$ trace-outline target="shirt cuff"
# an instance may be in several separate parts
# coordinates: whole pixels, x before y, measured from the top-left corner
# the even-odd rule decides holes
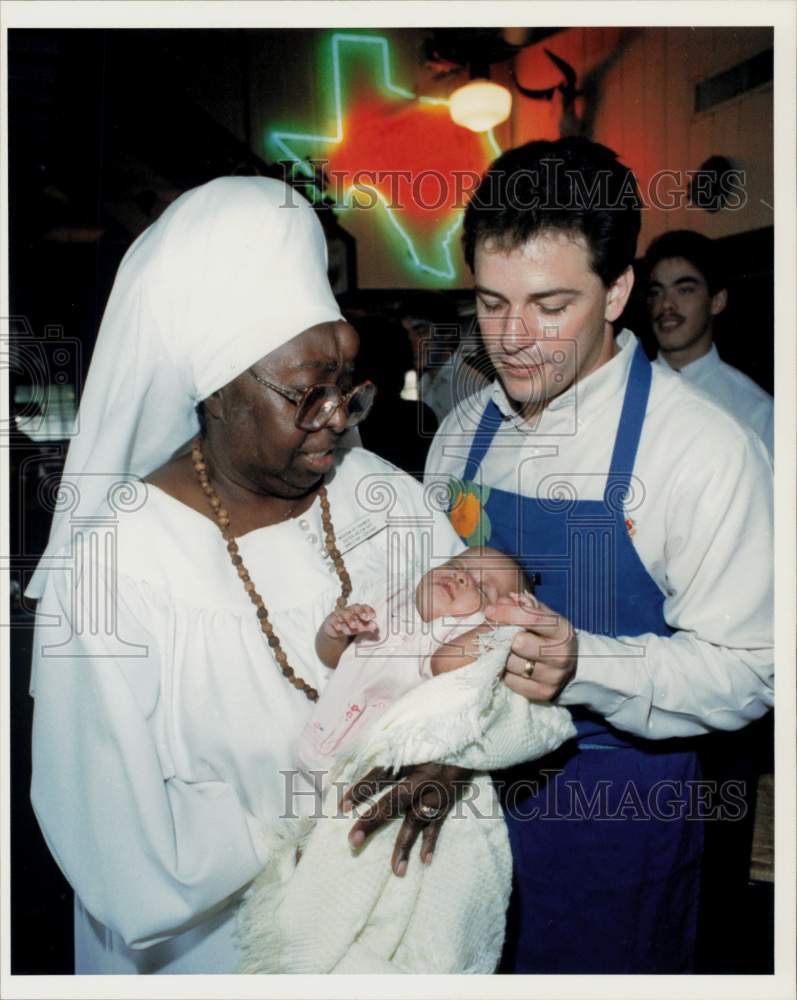
[[[629,647],[615,639],[577,631],[578,645],[578,659],[576,673],[559,694],[556,700],[560,706],[583,706],[606,718],[617,712],[628,699],[633,697],[633,686],[637,670],[637,658]],[[618,657],[618,646],[626,655]]]

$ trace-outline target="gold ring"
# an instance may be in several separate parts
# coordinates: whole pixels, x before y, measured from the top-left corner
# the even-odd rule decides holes
[[[526,660],[523,669],[523,673],[526,678],[531,679],[534,673],[535,665],[532,661]]]

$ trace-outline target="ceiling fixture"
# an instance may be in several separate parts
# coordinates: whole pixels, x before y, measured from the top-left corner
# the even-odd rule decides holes
[[[512,94],[509,88],[488,79],[491,66],[510,61],[524,48],[562,30],[558,28],[438,28],[432,30],[425,44],[426,66],[432,71],[434,79],[439,81],[470,69],[471,80],[453,91],[448,99],[451,119],[457,124],[479,134],[485,132],[509,119],[512,106]]]
[[[512,98],[510,91],[506,87],[486,79],[474,79],[453,91],[450,96],[449,103],[450,116],[455,123],[477,133],[485,132],[507,120],[511,112]]]

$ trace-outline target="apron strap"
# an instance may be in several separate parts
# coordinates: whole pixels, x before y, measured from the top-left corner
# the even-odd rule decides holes
[[[652,375],[651,363],[639,341],[632,360],[604,495],[605,502],[613,496],[615,505],[618,501],[616,490],[628,490],[634,466],[648,401]],[[463,475],[465,481],[475,481],[480,465],[503,419],[502,415],[492,398],[486,405],[471,445]]]
[[[626,494],[630,485],[648,401],[652,374],[651,363],[639,341],[632,360],[622,409],[604,494],[604,502],[618,508],[622,505],[619,493]]]
[[[471,445],[462,479],[469,482],[474,482],[482,460],[486,454],[495,435],[503,420],[501,413],[492,398],[486,405]]]

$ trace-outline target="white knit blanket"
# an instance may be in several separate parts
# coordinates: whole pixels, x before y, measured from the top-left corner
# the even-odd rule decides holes
[[[421,863],[418,840],[411,854],[406,875],[402,879],[391,873],[390,860],[401,817],[391,820],[371,835],[359,851],[351,850],[347,837],[355,817],[338,811],[338,787],[330,787],[324,801],[323,819],[282,820],[271,834],[271,859],[249,888],[239,912],[238,936],[243,955],[243,973],[493,973],[500,957],[511,884],[512,863],[507,833],[496,795],[487,774],[477,773],[471,787],[442,825],[431,865]],[[501,626],[481,638],[482,654],[470,665],[428,680],[406,694],[336,759],[332,780],[347,786],[376,766],[395,768],[433,761],[458,764],[482,773],[544,756],[576,734],[568,711],[552,705],[532,704],[499,681],[516,626]],[[295,861],[297,847],[301,849],[301,861]]]

